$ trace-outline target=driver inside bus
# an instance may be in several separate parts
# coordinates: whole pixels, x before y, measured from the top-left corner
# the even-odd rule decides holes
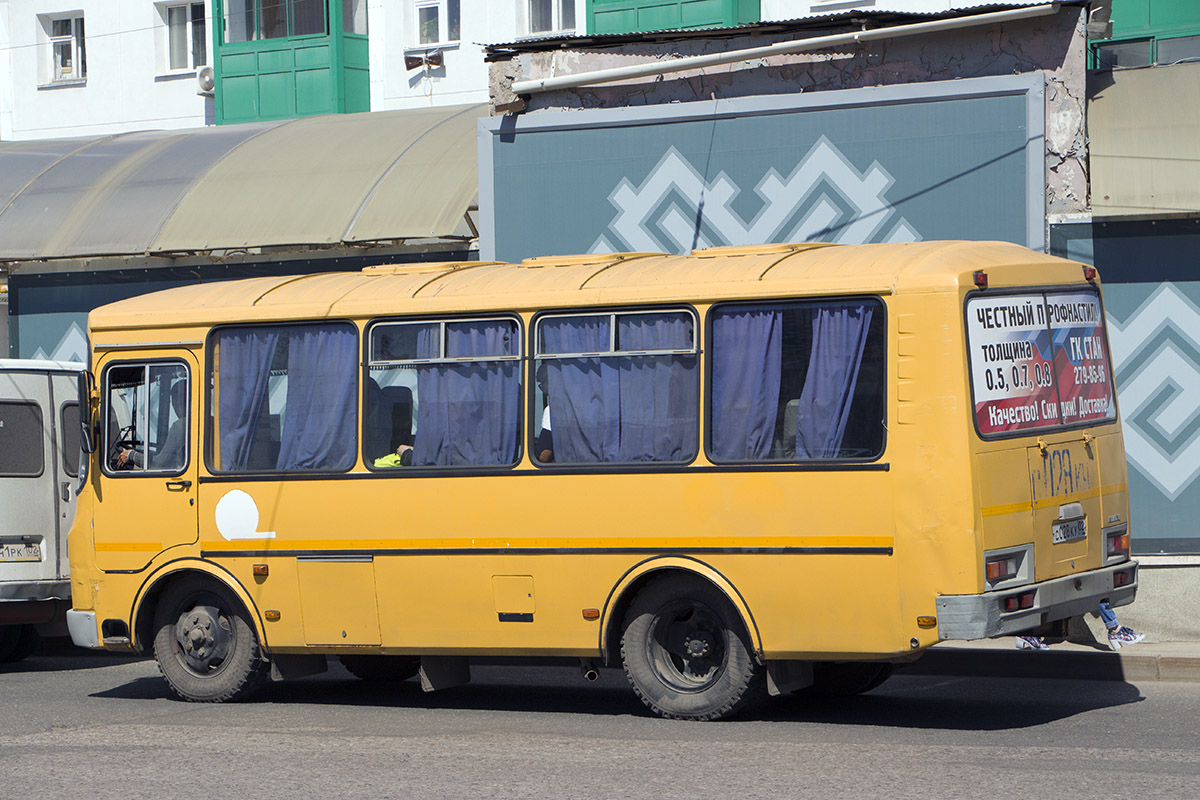
[[[186,433],[186,423],[185,414],[187,402],[187,380],[178,380],[171,386],[171,405],[177,418],[170,428],[162,446],[154,455],[154,469],[174,470],[183,466],[183,450]],[[135,446],[122,448],[114,458],[115,467],[120,470],[135,469],[143,469],[145,465],[144,453]]]

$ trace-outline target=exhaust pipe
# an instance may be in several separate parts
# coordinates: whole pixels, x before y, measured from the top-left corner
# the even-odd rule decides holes
[[[599,676],[598,668],[594,661],[590,659],[580,659],[580,667],[583,678],[589,682],[595,682]]]

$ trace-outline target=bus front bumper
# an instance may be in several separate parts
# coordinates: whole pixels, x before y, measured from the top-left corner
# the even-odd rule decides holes
[[[937,598],[939,637],[943,640],[973,640],[1020,633],[1044,624],[1087,613],[1097,613],[1099,602],[1107,600],[1113,608],[1133,602],[1137,588],[1137,561],[1125,561],[1095,570],[997,591],[971,595],[944,595]],[[1005,600],[1016,597],[1018,601],[1031,592],[1033,596],[1032,606],[1004,612]],[[1116,573],[1127,573],[1127,582],[1115,587]]]
[[[68,630],[73,643],[77,646],[92,649],[101,649],[101,644],[95,611],[82,611],[71,609],[66,612]]]

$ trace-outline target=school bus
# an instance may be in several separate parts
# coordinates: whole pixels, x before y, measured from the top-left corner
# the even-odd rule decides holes
[[[867,691],[934,643],[1017,633],[1135,598],[1138,565],[1130,559],[1127,478],[1096,270],[1006,243],[929,242],[848,246],[815,243],[702,249],[687,255],[632,253],[533,258],[518,264],[474,262],[368,267],[361,272],[261,278],[179,288],[110,304],[91,313],[90,469],[70,538],[73,641],[90,648],[154,654],[172,691],[187,701],[243,699],[265,681],[321,672],[332,655],[367,680],[420,678],[426,691],[467,682],[472,656],[578,658],[587,676],[599,665],[622,665],[635,692],[654,712],[674,718],[715,720],[772,693]]]

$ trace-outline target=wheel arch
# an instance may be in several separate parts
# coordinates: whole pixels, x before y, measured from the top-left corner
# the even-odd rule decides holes
[[[612,663],[614,653],[618,651],[624,620],[633,599],[642,588],[651,582],[671,574],[689,574],[708,581],[724,594],[740,618],[750,638],[750,642],[756,659],[763,662],[763,648],[757,625],[747,603],[732,582],[714,567],[698,559],[687,556],[658,556],[641,562],[628,570],[610,592],[601,615],[599,650],[606,663]]]
[[[133,642],[135,651],[143,655],[154,641],[154,617],[162,594],[171,585],[181,579],[198,575],[224,586],[234,593],[249,615],[263,651],[267,651],[265,627],[257,606],[241,584],[232,574],[215,564],[197,559],[182,559],[161,566],[149,576],[135,597],[133,619]]]

